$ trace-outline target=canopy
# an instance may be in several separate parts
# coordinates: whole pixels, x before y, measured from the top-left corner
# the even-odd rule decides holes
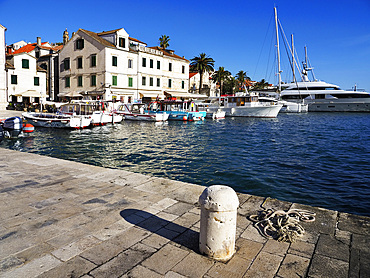
[[[27,90],[27,91],[20,93],[13,94],[16,96],[29,97],[39,97],[43,98],[47,97],[46,93],[43,92],[39,92],[35,90]]]
[[[71,91],[67,93],[60,93],[59,92],[58,97],[82,97],[82,96],[79,92]]]
[[[209,96],[201,94],[196,94],[184,92],[167,92],[168,95],[169,93],[172,97],[176,97],[191,98],[195,99],[198,98],[206,98]]]

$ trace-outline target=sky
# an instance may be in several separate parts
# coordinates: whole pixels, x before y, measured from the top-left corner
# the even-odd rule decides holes
[[[21,0],[14,1],[0,0],[0,24],[7,28],[5,35],[7,45],[21,40],[34,43],[38,37],[51,43],[62,42],[63,31],[67,28],[70,35],[80,28],[95,32],[99,32],[123,28],[133,37],[153,46],[159,45],[159,37],[164,34],[170,37],[169,48],[174,50],[177,55],[183,56],[189,60],[203,52],[215,60],[215,69],[223,67],[234,75],[242,69],[253,80],[258,81],[264,79],[273,84],[277,84],[276,67],[276,50],[274,14],[274,7],[277,7],[278,17],[289,44],[293,33],[298,64],[304,60],[304,46],[307,46],[309,60],[313,68],[316,79],[339,85],[342,89],[352,89],[356,83],[358,88],[370,92],[370,0],[305,0],[297,1],[243,0],[214,1],[204,0],[173,1],[125,0],[118,1],[110,0],[99,1],[93,0],[36,2]],[[291,72],[284,44],[284,40],[280,37],[282,79],[287,82],[291,82]]]

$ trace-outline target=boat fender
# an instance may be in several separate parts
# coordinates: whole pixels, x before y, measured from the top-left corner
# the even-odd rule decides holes
[[[23,127],[23,132],[28,133],[32,133],[34,130],[34,126],[28,123],[26,124],[24,124]]]
[[[183,120],[186,121],[187,120],[187,116],[183,116]]]

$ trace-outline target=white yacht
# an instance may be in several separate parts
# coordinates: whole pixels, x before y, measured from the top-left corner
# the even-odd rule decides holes
[[[321,81],[311,81],[307,79],[300,82],[290,83],[281,93],[282,100],[293,102],[299,102],[303,101],[308,104],[308,111],[313,112],[370,112],[370,95],[368,92],[358,91],[356,89],[352,91],[348,91],[340,89],[339,86]]]

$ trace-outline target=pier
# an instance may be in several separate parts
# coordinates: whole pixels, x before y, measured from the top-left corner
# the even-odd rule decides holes
[[[370,277],[370,218],[273,199],[238,193],[240,205],[238,209],[235,254],[227,263],[214,261],[199,253],[200,208],[198,200],[205,187],[201,186],[114,169],[109,169],[43,156],[0,148],[0,277],[213,277]],[[280,242],[262,237],[247,216],[260,211],[263,201],[265,208],[279,209],[302,208],[316,213],[316,221],[302,224],[306,232],[303,237],[293,243]]]

